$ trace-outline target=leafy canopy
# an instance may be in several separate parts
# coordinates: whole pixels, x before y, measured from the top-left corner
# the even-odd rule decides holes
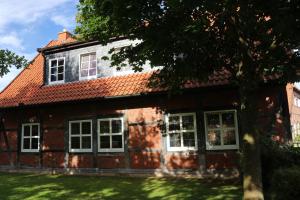
[[[23,56],[19,56],[12,52],[8,50],[6,50],[0,49],[0,77],[1,77],[6,74],[10,71],[9,68],[12,68],[10,67],[15,66],[16,68],[20,68],[27,65],[27,61]]]
[[[295,81],[297,64],[293,50],[299,44],[300,30],[300,17],[299,0],[273,0],[269,1],[253,0],[198,0],[103,0],[80,0],[77,19],[79,25],[75,30],[82,38],[90,40],[98,40],[105,44],[109,42],[111,38],[123,36],[132,40],[139,39],[140,43],[127,47],[116,53],[112,53],[112,65],[119,65],[127,60],[132,67],[137,71],[141,70],[141,66],[149,59],[152,66],[164,66],[154,78],[152,82],[171,87],[176,87],[183,84],[188,80],[204,80],[215,71],[224,70],[231,73],[233,83],[242,84],[252,87],[256,85],[269,75],[280,75],[280,82]]]

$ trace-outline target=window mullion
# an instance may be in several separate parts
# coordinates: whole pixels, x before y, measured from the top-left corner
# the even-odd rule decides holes
[[[88,71],[88,77],[90,77],[90,72],[89,74],[90,68],[90,55],[89,53],[88,63],[87,61],[88,65],[87,69]]]
[[[56,71],[56,81],[58,81],[58,59],[56,59],[57,63],[56,67],[55,65]]]
[[[183,146],[183,135],[182,128],[183,130],[182,125],[182,115],[179,115],[180,131],[180,138],[181,142],[180,140],[181,144],[181,149]]]
[[[32,125],[28,126],[30,127],[30,137],[29,138],[30,142],[30,146],[29,147],[31,151],[32,147]]]
[[[223,139],[223,128],[222,117],[222,113],[219,113],[220,127],[220,132],[221,146],[225,145],[224,144]]]
[[[110,133],[109,131],[110,139],[110,149],[112,149],[112,120],[110,119],[109,127]]]
[[[79,134],[80,132],[80,138],[79,136],[80,142],[80,149],[82,149],[82,122],[79,122],[80,126],[80,130]]]

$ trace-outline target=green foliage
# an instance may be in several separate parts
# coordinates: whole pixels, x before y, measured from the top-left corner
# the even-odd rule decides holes
[[[299,198],[300,196],[300,192],[299,188],[300,184],[300,167],[298,166],[294,166],[294,167],[283,169],[276,170],[272,178],[272,185],[271,189],[272,195],[272,199],[277,200],[294,200]]]
[[[89,40],[98,40],[103,44],[107,44],[111,38],[121,37],[141,41],[118,52],[112,53],[112,66],[118,66],[126,61],[138,72],[147,60],[154,66],[163,66],[160,70],[152,76],[150,86],[167,88],[175,90],[189,81],[206,81],[215,71],[225,71],[231,73],[231,83],[236,85],[240,95],[242,134],[246,133],[255,140],[250,144],[245,141],[243,150],[244,162],[244,174],[250,177],[254,185],[260,189],[261,183],[259,160],[259,143],[254,120],[258,111],[256,104],[257,98],[252,97],[257,94],[260,83],[272,80],[275,84],[293,82],[299,79],[296,72],[300,67],[299,59],[293,54],[293,49],[300,45],[300,0],[272,0],[268,1],[256,0],[228,0],[224,1],[216,0],[125,0],[80,0],[77,19],[79,25],[75,30],[83,38]],[[245,190],[252,190],[249,183]],[[257,200],[260,192],[258,189],[256,193]]]
[[[268,138],[264,138],[262,141],[262,146],[261,150],[262,156],[261,161],[262,159],[262,169],[263,181],[264,189],[265,189],[267,193],[270,189],[270,188],[273,183],[272,178],[274,176],[275,170],[282,168],[282,169],[287,168],[289,168],[297,165],[300,166],[300,148],[296,148],[292,146],[288,145],[279,144],[275,142]]]
[[[177,87],[189,80],[206,80],[214,71],[223,70],[231,72],[233,83],[247,85],[248,88],[254,87],[268,75],[281,75],[280,82],[294,81],[297,67],[297,60],[292,54],[292,49],[299,45],[300,29],[300,13],[299,0],[288,1],[284,0],[261,1],[253,0],[245,0],[226,1],[210,0],[198,1],[186,0],[182,1],[174,0],[167,1],[163,0],[80,0],[77,19],[79,25],[75,30],[85,39],[96,39],[105,44],[109,42],[111,38],[123,36],[132,40],[137,39],[141,41],[139,44],[126,48],[112,57],[112,65],[116,66],[128,59],[130,65],[138,71],[148,59],[152,66],[164,66],[152,79],[152,84],[170,87]]]
[[[0,173],[0,199],[19,200],[23,199],[30,200],[101,200],[127,200],[131,199],[138,200],[142,199],[145,200],[149,199],[154,200],[187,200],[194,199],[217,200],[225,199],[236,200],[241,200],[241,186],[232,181],[223,182],[218,180],[212,182],[196,179],[181,179],[151,178],[116,177],[82,176],[53,176],[45,175],[23,174],[18,174]]]
[[[22,56],[19,56],[12,52],[8,50],[6,50],[0,49],[0,77],[1,77],[9,72],[9,68],[13,66],[17,67],[15,68],[20,68],[25,66],[28,64],[26,59]]]

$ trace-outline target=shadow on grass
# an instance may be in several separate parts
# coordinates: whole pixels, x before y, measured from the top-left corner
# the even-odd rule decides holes
[[[116,199],[121,200],[137,199],[166,200],[176,199],[185,200],[189,199],[224,200],[241,199],[242,196],[240,184],[234,182],[206,181],[195,179],[146,178],[118,177],[98,177],[76,176],[64,176],[60,175],[56,176],[44,175],[18,174],[8,174],[0,173],[0,199],[17,200],[23,199],[26,200],[69,200],[82,200],[86,199],[91,200],[104,200],[108,199],[112,200]]]

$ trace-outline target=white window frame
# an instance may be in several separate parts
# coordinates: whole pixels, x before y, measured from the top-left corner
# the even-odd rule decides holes
[[[23,124],[22,125],[22,129],[21,146],[21,152],[32,153],[39,152],[40,150],[40,123],[25,123]],[[26,138],[30,139],[30,149],[24,149],[24,139]],[[37,138],[38,140],[38,148],[36,149],[32,149],[32,140],[33,138]],[[32,136],[32,126],[36,126],[37,125],[38,127],[38,136]],[[24,136],[24,127],[26,126],[30,126],[30,136]]]
[[[97,52],[86,52],[88,53],[83,53],[79,55],[79,80],[86,80],[93,79],[97,78],[98,74],[97,59]],[[91,61],[90,63],[90,58],[91,54],[95,54],[96,60],[96,74],[92,76],[89,76],[89,68],[88,69],[88,76],[86,77],[82,77],[81,74],[81,66],[82,56],[89,55],[89,66],[90,68]]]
[[[79,152],[92,152],[93,150],[93,121],[91,120],[72,120],[74,121],[69,121],[69,152],[75,153]],[[85,149],[82,148],[82,137],[86,137],[89,136],[91,137],[91,148]],[[91,128],[91,133],[89,134],[82,134],[82,123],[85,122],[90,122]],[[72,145],[71,140],[72,137],[80,137],[80,148],[78,149],[72,149]],[[79,123],[79,132],[80,130],[79,134],[73,135],[71,133],[71,124],[73,123]]]
[[[65,57],[59,57],[57,58],[49,59],[49,75],[48,79],[49,77],[48,81],[50,85],[53,84],[58,84],[65,83],[65,65],[66,67]],[[59,60],[62,59],[64,60],[64,69],[63,76],[64,76],[63,80],[57,81],[51,81],[51,63],[53,60],[57,60],[57,66],[58,64],[58,60]],[[58,73],[58,69],[57,67],[57,71]]]
[[[114,117],[112,118],[102,118],[97,120],[97,132],[98,148],[98,152],[124,152],[124,121],[123,117]],[[112,136],[114,136],[115,135],[121,135],[122,137],[122,148],[100,148],[100,137],[103,136],[110,136],[110,147],[112,144]],[[112,133],[112,120],[121,120],[122,127],[121,130],[121,134],[119,133]],[[103,121],[109,121],[109,125],[110,133],[108,134],[100,134],[100,122]]]
[[[167,150],[170,151],[194,151],[198,150],[197,130],[196,113],[192,112],[194,113],[181,113],[167,114],[165,119],[166,121],[167,141]],[[190,130],[182,130],[182,116],[190,116],[192,115],[194,119],[194,130],[195,143],[195,147],[184,147],[183,144],[183,134],[186,132],[193,132]],[[168,134],[173,133],[169,131],[169,117],[171,117],[172,116],[179,116],[180,120],[180,131],[181,143],[181,147],[171,147],[170,144],[170,135]]]
[[[206,150],[234,150],[239,149],[239,139],[238,128],[237,111],[235,110],[217,110],[215,111],[208,111],[204,112],[204,116],[205,134],[206,146]],[[235,126],[234,125],[235,132],[236,145],[224,145],[223,142],[223,134],[222,121],[221,117],[223,113],[227,113],[229,112],[234,113],[234,120]],[[221,132],[221,145],[210,145],[208,141],[208,130],[220,130]],[[209,129],[207,126],[207,114],[219,114],[220,126],[220,128],[215,128]],[[229,129],[234,129],[232,128],[226,128]]]

